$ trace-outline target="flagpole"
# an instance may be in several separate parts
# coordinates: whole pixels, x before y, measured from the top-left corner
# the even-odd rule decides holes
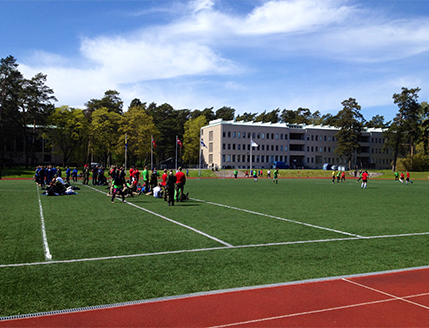
[[[153,135],[151,135],[151,170],[153,167]]]
[[[252,143],[253,143],[251,138],[250,156],[250,175],[252,175],[252,153],[253,147]]]
[[[127,134],[125,134],[125,173],[127,169]]]
[[[175,169],[177,172],[177,145],[178,141],[177,143],[178,136],[176,134],[176,140],[175,141],[176,145],[176,149],[175,164]]]
[[[202,144],[201,133],[201,128],[200,130],[199,146],[199,177],[201,177],[201,153],[202,147],[201,149]]]

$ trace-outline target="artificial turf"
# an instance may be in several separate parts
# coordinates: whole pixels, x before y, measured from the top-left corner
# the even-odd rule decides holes
[[[428,265],[429,223],[426,218],[429,183],[421,180],[407,186],[391,180],[370,180],[366,191],[353,179],[333,185],[329,179],[281,179],[277,185],[268,179],[259,179],[257,183],[250,179],[189,179],[185,188],[191,199],[170,207],[161,199],[145,196],[126,199],[139,207],[118,202],[111,204],[104,187],[88,187],[79,185],[78,195],[54,197],[41,196],[40,200],[52,261],[45,261],[41,228],[40,209],[38,195],[40,191],[32,181],[0,181],[0,309],[0,316],[4,316],[131,301],[204,291],[275,283]],[[207,236],[215,237],[226,244],[221,243]]]

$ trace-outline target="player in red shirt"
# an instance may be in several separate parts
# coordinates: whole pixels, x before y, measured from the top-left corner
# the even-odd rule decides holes
[[[414,182],[410,181],[410,174],[407,170],[406,175],[406,184],[408,185],[409,182],[412,183]]]
[[[402,183],[404,182],[405,177],[403,172],[401,172],[399,181]]]
[[[366,188],[367,186],[367,182],[369,175],[367,171],[364,171],[362,174],[362,181],[361,188],[367,189]]]
[[[184,198],[184,186],[186,182],[186,177],[184,173],[183,174],[182,169],[183,168],[179,167],[178,171],[175,176],[176,178],[176,191],[175,198],[177,202],[182,202]]]
[[[167,194],[166,183],[168,175],[167,170],[168,169],[164,169],[162,177],[161,176],[162,180],[161,185],[163,197],[166,202],[167,200]]]

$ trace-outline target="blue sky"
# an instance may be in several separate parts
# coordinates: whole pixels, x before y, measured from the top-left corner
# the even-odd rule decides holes
[[[138,98],[143,102],[168,103],[177,109],[200,109],[227,106],[235,108],[238,115],[245,112],[260,113],[278,108],[294,110],[300,107],[335,115],[342,107],[341,101],[353,97],[362,107],[362,113],[367,120],[378,114],[390,120],[396,115],[397,109],[392,100],[392,94],[401,92],[402,87],[412,88],[421,87],[419,101],[428,101],[429,85],[429,1],[373,0],[362,1],[343,0],[204,0],[40,1],[0,0],[1,58],[11,55],[17,59],[20,70],[27,79],[40,72],[48,75],[48,87],[53,88],[58,101],[57,106],[67,105],[82,108],[88,100],[102,98],[106,90],[118,90],[126,110],[132,99]]]

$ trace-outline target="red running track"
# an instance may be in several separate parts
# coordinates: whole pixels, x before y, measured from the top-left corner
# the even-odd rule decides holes
[[[230,327],[429,327],[429,267],[411,270],[329,279],[239,290],[187,296],[164,300],[149,301],[131,305],[117,306],[94,310],[87,310],[0,321],[0,327],[107,327],[211,327],[215,326]]]

